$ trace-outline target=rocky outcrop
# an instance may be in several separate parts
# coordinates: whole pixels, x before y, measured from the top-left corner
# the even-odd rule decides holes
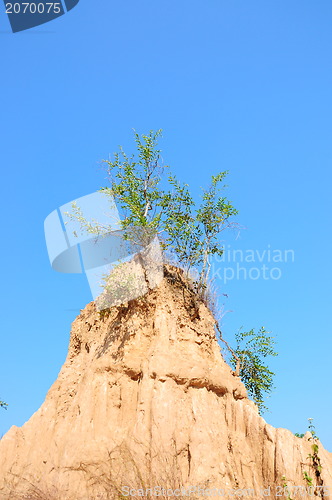
[[[301,440],[285,429],[276,429],[266,423],[247,396],[244,386],[223,360],[214,332],[214,319],[207,307],[196,299],[180,278],[165,279],[159,286],[141,298],[103,312],[97,312],[94,303],[90,303],[73,323],[67,359],[41,407],[22,428],[12,427],[0,442],[0,498],[4,500],[26,499],[37,500],[88,500],[126,497],[132,487],[131,497],[140,497],[147,487],[169,489],[160,496],[204,497],[213,494],[222,498],[288,498],[283,486],[288,485],[292,499],[315,497],[331,498],[328,490],[332,491],[332,456],[319,444],[318,453],[322,467],[320,471],[309,456],[313,451],[309,433]],[[305,471],[312,480],[313,488],[304,477]]]

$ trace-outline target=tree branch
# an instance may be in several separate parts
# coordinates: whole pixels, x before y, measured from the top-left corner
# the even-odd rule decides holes
[[[241,360],[235,353],[228,343],[223,337],[218,322],[216,321],[215,325],[219,333],[219,337],[222,342],[224,342],[228,349],[231,353],[236,361],[236,368],[235,372],[233,372],[234,375],[239,377],[240,376]]]

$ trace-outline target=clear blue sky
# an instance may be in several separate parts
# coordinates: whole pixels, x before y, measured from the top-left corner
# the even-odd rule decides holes
[[[269,424],[304,433],[308,417],[313,417],[316,430],[325,446],[332,452],[331,419],[331,260],[332,58],[332,6],[330,1],[287,0],[221,0],[116,1],[81,2],[71,12],[45,26],[13,35],[2,4],[0,10],[1,79],[1,170],[2,240],[1,251],[2,273],[0,396],[9,403],[8,411],[0,412],[0,435],[12,425],[21,425],[40,407],[66,356],[71,322],[91,298],[85,276],[55,273],[49,265],[43,233],[43,220],[52,210],[73,199],[91,193],[106,183],[99,162],[122,145],[129,151],[132,147],[132,127],[141,133],[158,128],[164,129],[163,157],[180,179],[190,184],[196,195],[212,173],[229,169],[228,195],[240,212],[238,220],[245,228],[237,239],[234,233],[225,234],[225,244],[241,250],[293,249],[295,261],[280,264],[281,279],[236,279],[221,284],[226,311],[223,322],[224,335],[231,342],[237,329],[264,326],[277,337],[279,355],[270,365],[277,372],[276,389],[268,403],[272,412],[264,415]],[[246,268],[262,266],[256,262]]]

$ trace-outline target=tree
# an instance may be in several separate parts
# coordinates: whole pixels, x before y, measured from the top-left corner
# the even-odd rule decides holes
[[[223,248],[218,239],[219,234],[227,228],[234,226],[232,216],[236,215],[237,211],[226,197],[220,195],[225,187],[222,183],[228,172],[224,171],[212,177],[211,184],[208,190],[203,190],[202,201],[197,208],[186,184],[182,184],[170,172],[164,180],[165,188],[160,188],[162,175],[169,166],[162,166],[158,146],[158,140],[161,135],[161,130],[141,136],[135,132],[135,139],[138,155],[129,157],[121,147],[112,160],[105,160],[110,186],[102,187],[101,191],[117,202],[122,211],[121,225],[127,239],[139,239],[139,231],[135,231],[136,226],[150,229],[159,236],[163,250],[174,255],[179,265],[183,267],[188,275],[192,267],[198,269],[198,278],[195,282],[196,290],[201,296],[205,295],[211,265],[210,260],[212,255],[223,255]],[[85,231],[96,234],[105,234],[110,231],[110,227],[102,226],[95,221],[91,222],[86,220],[79,207],[73,204],[72,213],[66,215],[79,221]]]
[[[135,137],[138,153],[138,161],[133,157],[129,158],[120,147],[120,153],[115,153],[113,161],[106,161],[111,187],[102,188],[102,191],[107,193],[118,201],[125,214],[121,226],[125,229],[133,225],[148,226],[156,231],[162,239],[163,249],[174,252],[179,263],[188,273],[193,266],[200,267],[199,278],[197,282],[197,290],[201,293],[206,286],[210,268],[210,256],[216,254],[222,256],[223,249],[217,239],[220,232],[233,225],[230,218],[238,213],[226,197],[220,196],[220,191],[224,188],[221,184],[227,174],[226,170],[213,177],[210,188],[203,192],[203,199],[201,205],[197,208],[186,184],[181,185],[174,175],[167,175],[168,191],[162,190],[158,187],[165,168],[160,165],[160,151],[157,147],[158,139],[163,131],[159,130],[140,137],[136,132]]]
[[[269,356],[276,356],[279,354],[274,351],[274,346],[275,342],[273,337],[269,336],[264,327],[261,327],[257,334],[253,329],[248,332],[243,332],[239,331],[236,335],[237,346],[232,353],[231,364],[236,369],[236,375],[240,376],[249,394],[257,405],[259,410],[260,414],[268,409],[264,404],[264,393],[270,393],[273,388],[273,378],[275,374],[265,365],[265,358]]]

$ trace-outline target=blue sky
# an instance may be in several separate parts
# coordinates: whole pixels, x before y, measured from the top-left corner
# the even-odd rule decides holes
[[[39,408],[65,360],[71,323],[91,297],[85,276],[61,274],[50,269],[42,227],[46,215],[66,202],[92,192],[105,184],[105,175],[99,163],[122,144],[126,150],[133,151],[132,128],[143,134],[151,129],[163,128],[163,158],[180,180],[189,183],[196,197],[211,175],[229,169],[227,194],[239,211],[238,222],[246,229],[223,236],[229,248],[262,252],[267,249],[294,250],[294,262],[280,263],[281,279],[234,279],[220,284],[225,312],[222,328],[229,342],[240,327],[247,329],[265,327],[277,337],[279,356],[271,361],[276,388],[268,402],[271,412],[264,417],[272,425],[304,433],[310,416],[325,447],[332,451],[330,370],[331,346],[331,224],[332,6],[327,0],[261,1],[187,0],[114,2],[107,0],[92,3],[82,0],[70,13],[41,27],[12,35],[2,4],[0,10],[1,74],[1,141],[2,267],[0,396],[10,404],[8,410],[0,413],[0,435],[12,425],[21,425]],[[220,263],[220,269],[237,265],[233,263]],[[246,267],[260,267],[262,263],[256,261]]]

